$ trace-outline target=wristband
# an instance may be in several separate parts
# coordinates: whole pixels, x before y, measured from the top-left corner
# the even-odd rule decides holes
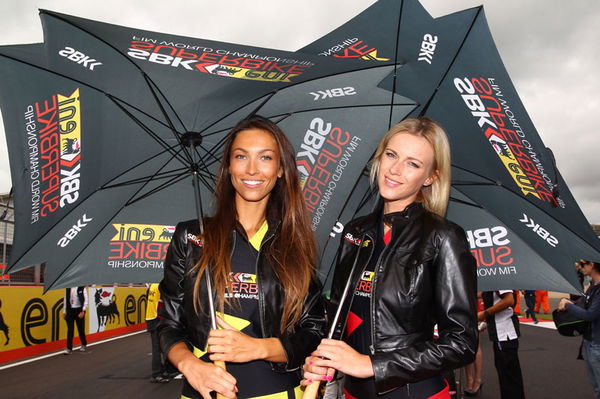
[[[489,312],[487,310],[483,310],[485,311],[483,312],[485,317],[488,318],[491,316]]]

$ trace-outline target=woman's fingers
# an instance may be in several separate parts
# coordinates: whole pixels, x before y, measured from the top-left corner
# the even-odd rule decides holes
[[[221,317],[217,316],[216,321],[217,321],[217,325],[223,329],[228,330],[232,330],[239,331],[233,327],[223,320]]]

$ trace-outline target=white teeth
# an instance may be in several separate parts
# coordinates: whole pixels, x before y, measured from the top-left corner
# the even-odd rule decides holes
[[[386,182],[390,183],[391,184],[399,184],[399,182],[392,180],[386,177],[385,178]]]
[[[262,181],[252,180],[242,180],[244,184],[251,185],[258,185],[262,183]]]

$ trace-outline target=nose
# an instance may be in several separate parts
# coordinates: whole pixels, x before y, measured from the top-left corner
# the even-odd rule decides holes
[[[399,175],[402,173],[403,167],[402,163],[400,160],[396,160],[389,168],[390,173],[394,175]]]
[[[258,173],[258,160],[254,157],[250,157],[248,162],[247,164],[246,173],[250,174],[248,175],[253,175]]]

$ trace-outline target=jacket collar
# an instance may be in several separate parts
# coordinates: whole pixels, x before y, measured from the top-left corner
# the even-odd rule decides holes
[[[403,211],[395,212],[383,215],[383,221],[390,225],[403,225],[407,223],[411,220],[421,215],[425,210],[421,202],[413,202],[404,209]]]
[[[383,201],[380,200],[373,212],[365,217],[360,225],[359,229],[370,235],[373,238],[377,236],[378,232],[382,227],[382,223],[385,222],[396,228],[401,228],[424,213],[426,211],[421,202],[414,202],[401,211],[383,215]]]

